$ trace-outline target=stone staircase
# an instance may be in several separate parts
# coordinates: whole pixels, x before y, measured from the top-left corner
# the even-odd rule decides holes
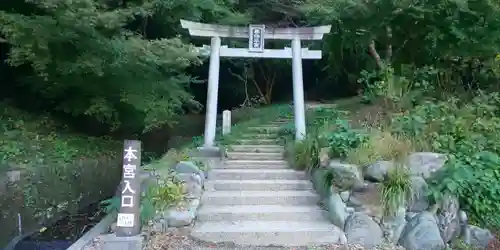
[[[242,135],[238,145],[229,146],[226,160],[217,168],[212,170],[205,185],[206,190],[202,197],[196,224],[191,233],[194,238],[211,242],[231,242],[240,245],[262,246],[266,245],[287,246],[325,245],[342,241],[341,237],[343,233],[328,220],[324,212],[317,204],[319,199],[305,173],[290,169],[283,156],[284,149],[276,142],[278,126],[287,120],[279,120],[269,124],[248,128],[248,134]]]

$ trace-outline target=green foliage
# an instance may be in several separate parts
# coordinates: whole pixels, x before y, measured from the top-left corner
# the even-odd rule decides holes
[[[145,192],[141,193],[140,210],[140,216],[141,224],[145,225],[156,215],[157,211],[164,211],[169,208],[179,205],[184,201],[184,194],[185,192],[183,184],[172,174],[164,176],[156,175],[154,182],[148,185]],[[101,202],[102,209],[107,213],[118,211],[120,207],[120,197],[115,197],[108,199]]]
[[[385,216],[395,216],[397,213],[399,208],[406,207],[406,204],[413,198],[414,194],[412,189],[412,185],[410,173],[408,169],[402,165],[397,164],[395,167],[390,169],[386,177],[381,184],[380,189],[382,208]]]
[[[155,209],[155,211],[163,211],[168,208],[178,205],[184,200],[184,194],[185,192],[183,184],[173,175],[158,177],[155,184],[151,185],[146,192],[146,196],[145,201],[149,202]]]
[[[333,125],[333,128],[327,129],[322,132],[320,136],[327,144],[331,151],[332,156],[345,158],[350,150],[357,147],[368,139],[367,135],[364,131],[352,128],[347,120],[341,119],[336,119]],[[325,128],[329,128],[328,124]]]
[[[217,18],[229,18],[225,21],[245,20],[244,15],[233,13],[225,1],[189,1],[181,3],[175,3],[171,1],[143,0],[129,2],[125,5],[92,0],[82,0],[69,2],[65,0],[44,1],[26,0],[11,6],[0,5],[0,31],[3,41],[11,45],[7,61],[13,67],[31,67],[32,73],[28,72],[22,81],[25,90],[34,93],[47,103],[53,103],[56,110],[75,116],[89,116],[116,129],[123,126],[146,131],[165,124],[171,125],[173,118],[187,108],[196,109],[200,107],[188,90],[190,83],[194,80],[184,71],[190,66],[202,63],[193,46],[172,35],[172,30],[178,30],[179,17],[199,19],[204,15]],[[153,40],[147,33],[148,24],[161,26],[152,34]],[[174,28],[171,24],[164,25],[167,20],[177,24]],[[164,27],[170,27],[168,32]]]
[[[400,162],[405,160],[407,156],[412,152],[413,146],[411,141],[407,139],[388,132],[382,132],[373,128],[368,135],[368,139],[360,144],[356,147],[351,149],[347,154],[346,161],[350,163],[365,167],[380,160],[392,161],[396,161]]]
[[[446,164],[429,183],[432,188],[432,199],[439,200],[442,194],[447,192],[458,195],[461,206],[468,214],[471,221],[482,226],[492,226],[496,228],[500,227],[500,219],[497,213],[500,208],[500,156],[496,153],[484,151],[465,157],[452,157]]]
[[[248,127],[257,127],[265,122],[272,121],[278,118],[286,118],[290,116],[292,109],[291,105],[278,104],[280,105],[271,105],[247,111],[247,117],[252,119],[245,119],[239,123],[235,124],[231,127],[231,133],[225,136],[219,135],[216,137],[217,143],[225,146],[238,143],[238,140],[241,139],[240,135],[248,132]],[[267,129],[263,128],[260,131],[252,130],[253,132],[268,133]]]
[[[72,163],[78,160],[93,159],[105,157],[114,157],[121,147],[121,143],[105,138],[90,137],[82,135],[76,135],[46,114],[43,116],[35,116],[11,107],[4,103],[0,103],[0,126],[2,130],[0,132],[0,165],[4,165],[10,163],[18,165],[49,165],[54,164],[59,165]]]
[[[291,123],[287,123],[280,126],[278,133],[278,136],[286,138],[293,138],[295,135],[295,125],[292,121]]]
[[[299,141],[295,143],[292,150],[293,156],[293,165],[296,169],[305,170],[309,173],[314,169],[319,168],[319,157],[320,143],[317,136],[309,134],[304,140]]]
[[[470,102],[460,100],[456,98],[451,98],[446,101],[440,102],[427,102],[404,114],[395,115],[392,122],[393,131],[396,133],[404,133],[409,135],[422,141],[429,142],[428,146],[430,150],[447,153],[458,154],[462,157],[468,157],[473,153],[485,150],[490,150],[494,152],[499,152],[500,147],[499,143],[500,129],[498,125],[500,121],[499,114],[500,95],[497,92],[489,94],[478,93]]]
[[[495,92],[490,94],[478,93],[471,100],[454,98],[441,102],[427,102],[403,114],[394,115],[392,122],[392,128],[395,133],[409,135],[421,149],[444,153],[448,155],[449,159],[446,164],[438,173],[430,183],[433,199],[438,200],[441,194],[448,192],[458,195],[461,205],[475,223],[496,228],[500,227],[500,221],[494,212],[500,208],[500,199],[498,195],[500,187],[495,185],[500,181],[499,158],[500,150],[500,131],[498,114],[499,114],[500,95]]]

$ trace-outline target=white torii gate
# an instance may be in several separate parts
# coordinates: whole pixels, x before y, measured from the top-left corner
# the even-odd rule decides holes
[[[296,140],[302,140],[306,134],[305,111],[303,84],[302,59],[321,59],[322,53],[320,50],[310,50],[307,48],[301,48],[301,40],[321,40],[324,34],[330,33],[331,25],[324,26],[297,28],[267,28],[263,25],[251,25],[243,27],[207,24],[181,20],[181,26],[189,31],[190,35],[201,37],[211,37],[211,44],[208,51],[208,45],[198,49],[210,54],[207,103],[207,110],[204,135],[204,147],[210,148],[214,146],[216,130],[218,91],[220,63],[220,57],[261,58],[292,59],[293,80],[294,112],[296,135]],[[229,48],[226,46],[221,46],[221,37],[232,38],[247,38],[249,41],[249,48]],[[291,40],[291,48],[277,49],[264,49],[265,39],[278,40]]]

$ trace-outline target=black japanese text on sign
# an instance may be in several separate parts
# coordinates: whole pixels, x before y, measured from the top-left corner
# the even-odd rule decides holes
[[[141,154],[141,142],[133,140],[124,140],[123,167],[121,188],[121,195],[120,210],[117,217],[117,236],[134,236],[139,234],[141,229],[140,220],[140,207],[141,187],[140,189],[141,181],[140,176]]]
[[[249,25],[249,51],[252,52],[264,52],[264,38],[265,26],[263,25]]]

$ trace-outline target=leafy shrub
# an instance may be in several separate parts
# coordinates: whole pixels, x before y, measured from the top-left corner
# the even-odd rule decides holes
[[[403,114],[394,115],[391,126],[395,134],[406,135],[414,139],[413,143],[419,149],[449,154],[449,160],[433,179],[429,182],[433,197],[436,201],[440,198],[442,193],[449,192],[457,195],[463,208],[475,222],[485,226],[500,227],[500,219],[494,213],[500,209],[500,186],[495,185],[500,181],[499,159],[500,149],[500,108],[500,97],[499,93],[486,94],[479,92],[475,97],[468,101],[464,99],[452,98],[442,102],[426,102]]]
[[[321,131],[319,136],[321,140],[324,140],[331,150],[332,156],[339,157],[346,157],[350,150],[357,147],[367,140],[367,135],[365,131],[351,128],[351,127],[348,121],[343,119],[336,119],[334,122],[334,126],[328,129],[324,129]],[[327,123],[328,124],[323,127],[328,127],[331,126]]]
[[[185,188],[182,182],[177,179],[174,175],[170,175],[163,177],[157,177],[155,185],[150,185],[146,193],[146,203],[150,203],[153,208],[157,209],[154,211],[160,211],[164,210],[173,206],[179,205],[184,199]]]
[[[500,209],[500,156],[494,152],[483,151],[467,157],[453,157],[446,163],[445,167],[441,168],[429,182],[431,189],[432,199],[439,200],[442,194],[449,192],[458,196],[462,208],[467,211],[471,221],[479,224],[483,226],[491,226],[496,228],[500,228],[500,218],[497,213]]]

